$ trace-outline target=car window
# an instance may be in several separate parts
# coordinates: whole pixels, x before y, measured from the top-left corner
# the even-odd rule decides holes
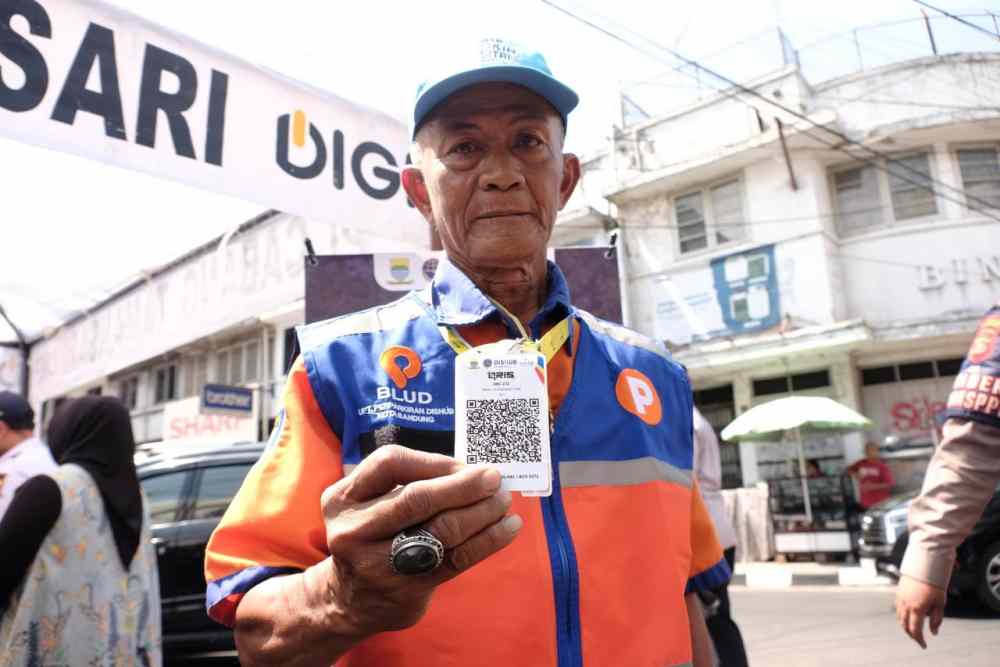
[[[251,463],[207,467],[202,470],[200,488],[192,519],[221,518],[229,504],[244,480],[252,465]]]
[[[163,523],[175,520],[182,501],[185,487],[189,474],[188,470],[147,477],[141,480],[141,485],[148,499],[151,519],[152,523]]]

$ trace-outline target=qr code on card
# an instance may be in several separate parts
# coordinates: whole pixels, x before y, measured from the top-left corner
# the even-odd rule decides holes
[[[540,401],[536,399],[509,399],[466,400],[466,462],[470,464],[535,463],[542,462],[542,434],[540,428]]]

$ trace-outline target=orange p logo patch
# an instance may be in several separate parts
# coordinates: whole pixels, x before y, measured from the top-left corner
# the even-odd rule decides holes
[[[422,364],[420,357],[412,349],[402,346],[391,346],[383,351],[379,360],[380,365],[398,389],[404,389],[408,380],[414,378],[421,372]],[[401,359],[405,366],[400,366]]]
[[[627,368],[621,371],[617,380],[615,389],[617,400],[625,410],[635,415],[648,425],[653,426],[659,424],[662,418],[662,404],[651,380],[638,370]]]

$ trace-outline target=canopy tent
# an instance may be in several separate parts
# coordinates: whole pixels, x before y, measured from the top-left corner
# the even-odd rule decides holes
[[[873,425],[869,419],[853,410],[829,398],[819,397],[789,396],[754,407],[741,415],[726,427],[721,434],[725,441],[756,442],[769,442],[791,440],[796,443],[806,520],[812,522],[812,511],[806,476],[806,466],[803,439],[803,435],[816,434],[828,435],[863,430]]]

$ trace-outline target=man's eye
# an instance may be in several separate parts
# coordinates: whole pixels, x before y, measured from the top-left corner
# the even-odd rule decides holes
[[[525,147],[532,148],[540,146],[543,143],[539,137],[531,134],[523,134],[518,136],[516,143],[519,147]]]
[[[467,155],[475,152],[478,148],[475,143],[470,141],[471,142],[463,142],[453,147],[450,152],[456,154],[463,155]]]

